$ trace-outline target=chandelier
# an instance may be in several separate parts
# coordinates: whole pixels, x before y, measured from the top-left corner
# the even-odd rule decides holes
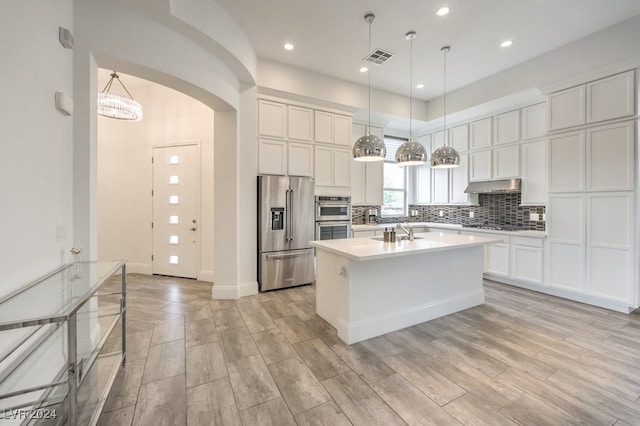
[[[115,71],[113,71],[110,79],[102,91],[98,93],[97,108],[98,115],[115,119],[133,121],[140,121],[143,115],[141,104],[135,101],[120,79]],[[128,96],[121,95],[110,92],[114,80],[118,81]]]

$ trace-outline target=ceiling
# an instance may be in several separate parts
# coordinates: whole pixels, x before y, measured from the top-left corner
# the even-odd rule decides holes
[[[409,95],[409,78],[410,42],[405,40],[405,34],[411,30],[417,33],[413,48],[413,85],[424,83],[425,88],[412,90],[415,98],[428,100],[443,94],[443,55],[440,51],[442,46],[451,45],[451,50],[447,57],[447,91],[465,86],[571,42],[640,14],[640,1],[636,0],[308,0],[216,0],[247,34],[259,57],[366,85],[368,74],[358,72],[364,58],[368,53],[368,24],[363,20],[366,13],[372,12],[377,16],[372,26],[372,49],[380,48],[397,55],[383,65],[372,67],[371,86],[395,93]],[[444,4],[452,10],[447,16],[439,17],[434,14]],[[508,38],[514,41],[512,47],[500,48],[500,43]],[[284,42],[292,42],[296,47],[289,52],[283,49]]]

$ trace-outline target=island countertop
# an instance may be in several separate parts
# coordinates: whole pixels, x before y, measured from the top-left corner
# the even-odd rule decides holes
[[[465,235],[430,233],[416,233],[413,241],[405,240],[393,243],[384,242],[370,237],[312,241],[311,245],[321,250],[326,250],[352,260],[364,261],[377,259],[411,255],[420,253],[450,250],[458,248],[484,245],[502,241],[496,238]]]

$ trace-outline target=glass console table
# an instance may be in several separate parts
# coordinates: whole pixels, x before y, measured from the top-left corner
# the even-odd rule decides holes
[[[96,424],[120,366],[124,365],[126,357],[126,260],[108,262],[98,261],[76,263],[62,267],[51,273],[0,299],[0,370],[0,423],[9,420],[16,424],[78,425]],[[120,271],[122,275],[120,282],[108,279]]]

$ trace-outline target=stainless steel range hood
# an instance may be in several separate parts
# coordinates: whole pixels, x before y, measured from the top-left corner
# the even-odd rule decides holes
[[[470,182],[464,192],[467,193],[513,193],[521,191],[521,181],[520,177],[515,179],[492,180],[484,181],[478,181]]]

